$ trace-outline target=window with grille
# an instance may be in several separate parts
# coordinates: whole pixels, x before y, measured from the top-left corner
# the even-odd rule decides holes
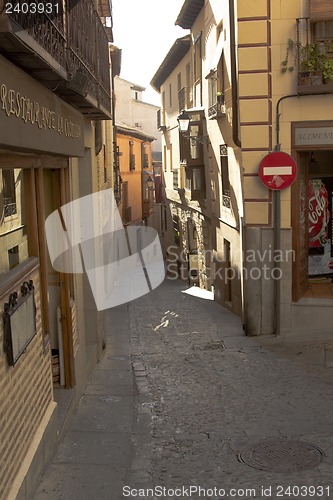
[[[2,172],[3,194],[4,212],[4,216],[6,217],[17,214],[16,196],[15,183],[14,169],[3,169]]]
[[[227,208],[231,208],[230,197],[230,185],[229,174],[228,153],[228,149],[226,144],[222,144],[224,145],[220,145],[220,161],[222,176],[222,202],[223,206]]]

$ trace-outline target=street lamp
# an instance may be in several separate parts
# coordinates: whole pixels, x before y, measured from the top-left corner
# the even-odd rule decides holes
[[[184,110],[182,110],[180,115],[177,118],[179,129],[181,133],[184,133],[188,131],[191,118],[189,114]]]
[[[146,188],[149,190],[147,191],[152,191],[154,188],[154,181],[150,175],[149,176],[146,181]]]

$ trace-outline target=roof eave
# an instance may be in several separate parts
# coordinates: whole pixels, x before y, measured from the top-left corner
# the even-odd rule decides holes
[[[187,35],[183,37],[176,40],[153,77],[150,84],[159,94],[160,92],[161,85],[162,85],[166,79],[185,56],[190,48],[191,44],[191,35]]]
[[[180,12],[175,23],[177,25],[185,29],[191,29],[199,13],[204,6],[204,0],[185,0]]]

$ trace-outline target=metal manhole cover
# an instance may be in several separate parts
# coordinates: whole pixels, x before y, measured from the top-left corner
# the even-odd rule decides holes
[[[272,472],[294,472],[311,469],[317,467],[324,457],[323,451],[313,445],[284,438],[267,440],[245,448],[238,454],[238,460],[255,469]]]

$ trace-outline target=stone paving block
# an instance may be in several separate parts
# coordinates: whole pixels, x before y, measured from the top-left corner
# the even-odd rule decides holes
[[[94,499],[103,500],[117,500],[122,498],[122,489],[125,476],[125,469],[120,467],[112,468],[108,465],[94,464],[82,465],[73,465],[70,467],[66,464],[56,464],[49,467],[48,472],[44,477],[38,488],[35,498],[35,500],[90,500]]]
[[[71,430],[67,433],[66,438],[59,446],[56,454],[53,463],[58,464],[64,463],[69,464],[97,464],[104,465],[108,464],[113,467],[119,467],[127,465],[130,455],[130,434],[118,431],[112,432],[80,431]]]
[[[124,385],[126,384],[133,385],[133,375],[132,371],[128,370],[114,370],[100,369],[95,371],[90,380],[90,384],[104,385],[107,386],[111,383],[114,384]]]
[[[86,388],[83,395],[109,395],[130,396],[134,394],[134,389],[133,384],[128,383],[124,383],[120,385],[120,383],[111,379],[107,382],[103,383],[90,383]]]
[[[77,412],[72,424],[72,429],[78,431],[90,431],[92,430],[102,432],[124,432],[128,433],[132,432],[135,410],[131,402],[121,400],[112,402],[103,400],[98,396],[83,396],[80,401]]]
[[[96,371],[103,370],[129,371],[133,370],[131,364],[131,359],[130,355],[118,355],[110,354],[108,351],[104,356],[102,362],[97,365]]]

